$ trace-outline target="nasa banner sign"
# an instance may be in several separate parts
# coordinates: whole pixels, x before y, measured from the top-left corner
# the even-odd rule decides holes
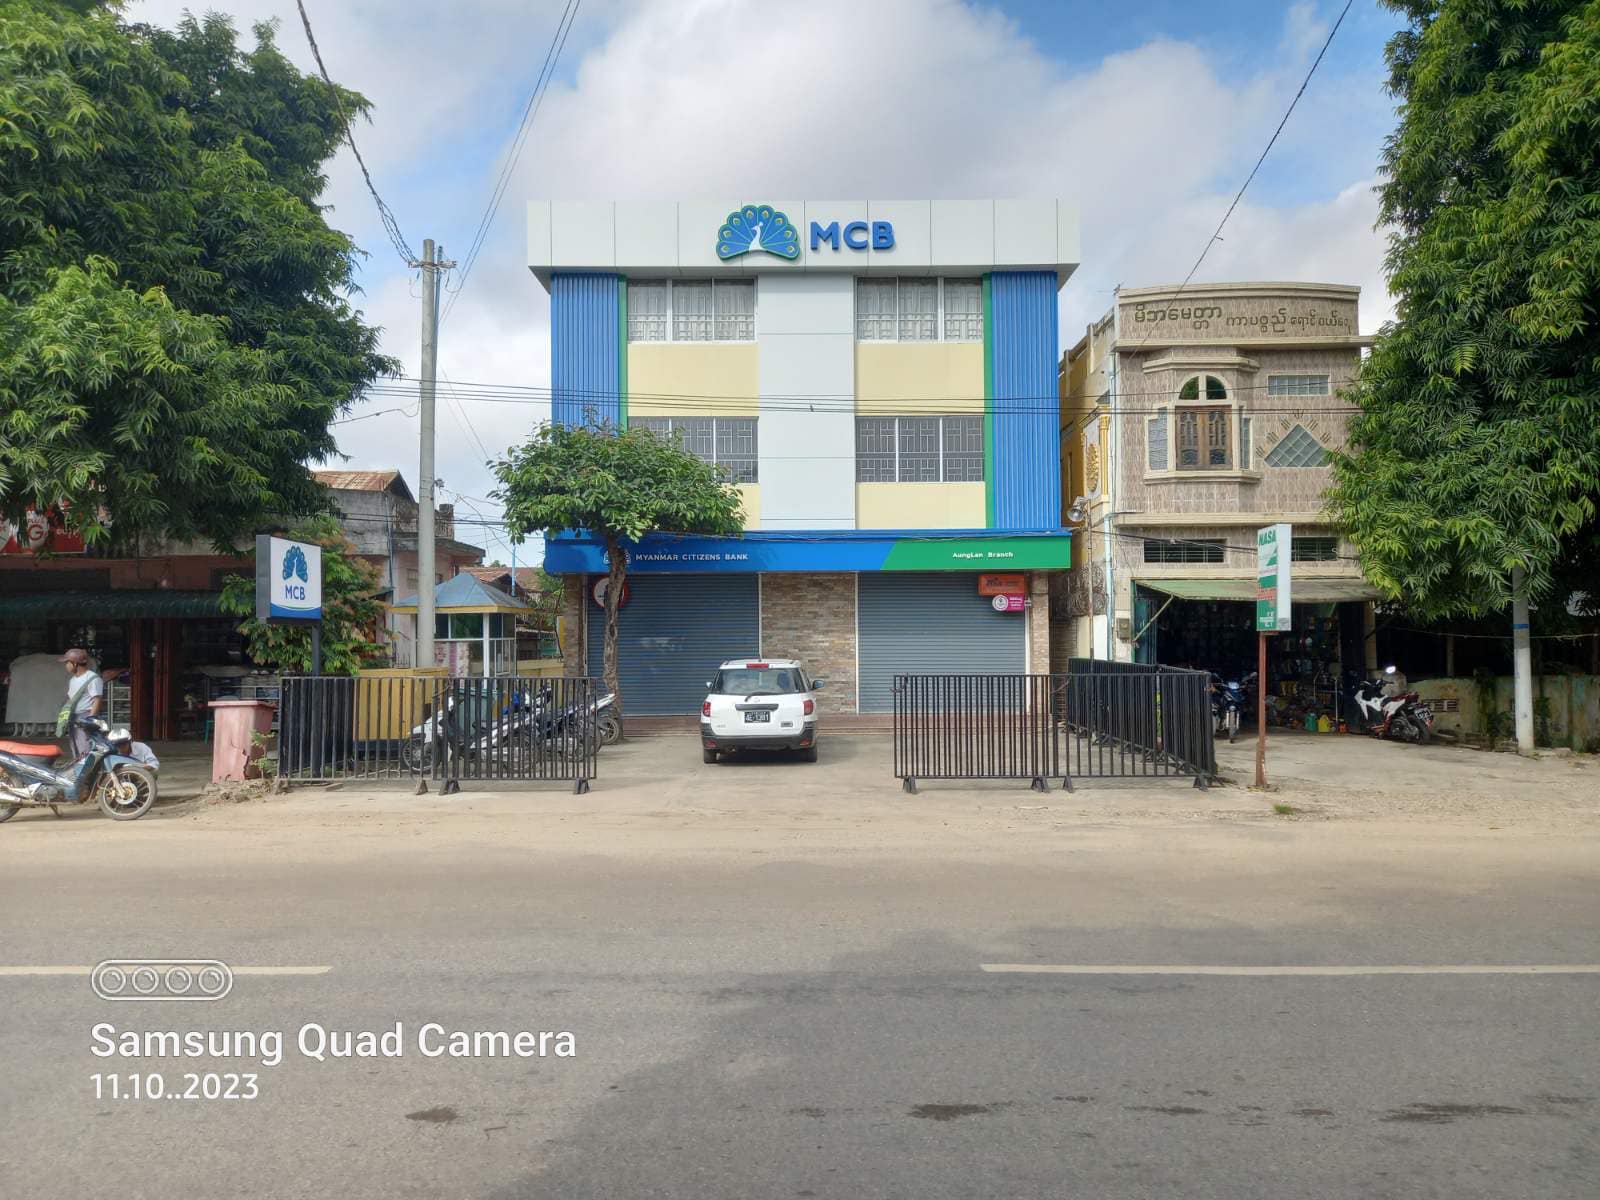
[[[268,623],[319,622],[322,617],[322,576],[321,547],[315,544],[262,534],[256,537],[256,615],[258,620]]]

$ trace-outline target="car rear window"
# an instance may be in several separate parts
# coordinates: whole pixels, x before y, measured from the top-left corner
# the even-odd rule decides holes
[[[792,694],[806,690],[803,674],[798,668],[776,667],[761,668],[730,668],[719,670],[713,688],[714,693],[728,695],[771,694]]]

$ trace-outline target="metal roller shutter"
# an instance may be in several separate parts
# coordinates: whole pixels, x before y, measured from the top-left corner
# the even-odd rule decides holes
[[[759,652],[759,587],[757,575],[636,575],[628,578],[629,602],[619,610],[618,666],[625,713],[636,715],[696,715],[705,694],[705,683],[724,659],[753,656]],[[603,674],[604,614],[588,597],[587,661],[590,675],[598,680]]]
[[[1025,613],[996,613],[987,597],[978,596],[976,576],[964,573],[883,573],[858,575],[858,639],[860,711],[867,714],[893,711],[892,680],[898,674],[1016,673],[1025,670]]]

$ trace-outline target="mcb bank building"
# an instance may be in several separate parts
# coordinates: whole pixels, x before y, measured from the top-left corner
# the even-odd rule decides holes
[[[715,664],[737,656],[799,657],[828,685],[820,699],[833,712],[890,712],[896,673],[1046,671],[1049,660],[1048,576],[1069,567],[1070,539],[1062,520],[1057,294],[1080,260],[1076,209],[1064,200],[946,201],[533,201],[528,208],[529,268],[552,297],[552,420],[651,427],[721,468],[741,493],[747,530],[742,538],[651,536],[630,551],[629,590],[620,613],[620,666],[630,714],[694,715]],[[600,675],[603,635],[595,584],[606,569],[603,547],[579,530],[549,537],[544,568],[565,578],[568,670]]]

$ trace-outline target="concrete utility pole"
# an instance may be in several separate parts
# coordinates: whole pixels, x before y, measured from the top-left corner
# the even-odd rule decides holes
[[[436,258],[434,241],[424,240],[420,265],[422,272],[422,320],[421,325],[419,502],[417,544],[418,577],[416,667],[434,666],[436,546],[435,527],[435,405],[439,316],[439,273],[455,265],[443,258],[442,249]]]
[[[1514,706],[1515,732],[1520,753],[1531,753],[1535,748],[1529,614],[1525,572],[1520,568],[1513,568],[1511,580],[1513,596],[1512,609],[1514,671]]]

